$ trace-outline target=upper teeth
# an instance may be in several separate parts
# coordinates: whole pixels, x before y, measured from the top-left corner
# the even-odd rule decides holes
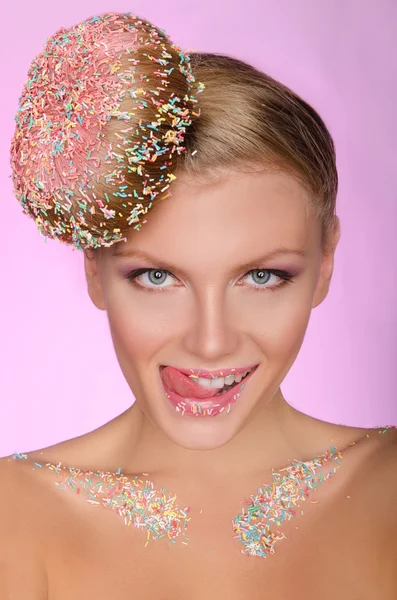
[[[252,371],[252,368],[246,371],[237,375],[231,374],[225,377],[215,377],[211,379],[199,377],[192,375],[188,376],[191,378],[197,383],[202,386],[208,389],[222,389],[226,385],[231,385],[236,382],[239,383],[246,375]]]

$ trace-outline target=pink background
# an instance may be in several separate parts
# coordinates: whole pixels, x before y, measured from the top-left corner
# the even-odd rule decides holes
[[[118,1],[91,0],[57,3],[52,0],[6,2],[1,36],[2,108],[1,162],[3,245],[1,256],[0,335],[0,455],[42,447],[92,430],[124,411],[134,401],[114,356],[105,314],[95,309],[86,294],[81,254],[50,240],[46,243],[13,197],[10,176],[9,149],[17,103],[31,61],[54,31],[106,10],[131,11],[150,20],[167,31],[173,40],[185,49],[222,52],[247,60],[290,86],[312,104],[324,118],[336,142],[340,180],[338,211],[343,226],[331,291],[324,304],[314,310],[301,353],[282,386],[286,399],[296,408],[315,417],[335,423],[366,427],[397,423],[396,378],[397,335],[396,318],[397,194],[396,190],[397,140],[396,92],[397,70],[397,5],[396,1],[327,0],[227,0],[191,2],[186,0]]]

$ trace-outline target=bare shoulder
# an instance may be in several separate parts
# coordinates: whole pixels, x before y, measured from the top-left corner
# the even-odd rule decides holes
[[[386,431],[384,437],[361,467],[358,476],[360,491],[364,507],[367,511],[368,516],[372,516],[379,532],[383,532],[383,543],[395,548],[397,544],[397,513],[396,509],[397,503],[397,427]]]
[[[54,465],[61,464],[70,467],[89,470],[94,469],[105,470],[117,470],[121,458],[124,454],[125,445],[129,445],[131,441],[131,429],[126,411],[98,428],[78,436],[25,454],[27,459],[18,461],[25,464],[26,468],[31,471],[43,464],[50,463]]]
[[[59,539],[67,539],[73,517],[73,510],[58,489],[60,469],[71,467],[84,468],[94,464],[102,458],[98,450],[102,450],[101,441],[106,442],[107,427],[104,427],[88,434],[37,450],[8,456],[0,459],[0,599],[10,598],[17,600],[47,600],[48,577],[47,570],[49,558],[59,546]]]
[[[380,435],[379,442],[369,457],[367,461],[363,464],[361,481],[365,484],[366,492],[374,501],[376,497],[379,502],[383,502],[387,505],[396,505],[397,495],[397,427],[384,431],[384,436]]]
[[[40,494],[29,472],[27,465],[19,466],[12,457],[0,458],[0,480],[1,484],[0,505],[0,598],[7,598],[41,600],[47,598],[47,579],[43,557],[44,553],[40,528],[41,523],[40,510],[37,510],[40,503]]]
[[[375,453],[372,467],[372,476],[375,482],[382,486],[376,491],[384,490],[386,493],[386,500],[393,502],[395,507],[397,488],[397,427],[396,427],[385,432],[384,443],[380,443],[378,450]]]
[[[366,491],[368,513],[372,513],[373,532],[378,531],[378,554],[380,558],[378,568],[385,585],[389,585],[388,592],[392,598],[397,597],[397,563],[396,559],[397,535],[397,429],[389,432],[388,438],[376,454],[370,469]]]
[[[20,461],[16,460],[13,455],[0,458],[0,482],[2,492],[0,495],[0,516],[2,528],[2,533],[6,533],[11,527],[14,533],[16,528],[23,527],[22,523],[23,521],[21,513],[25,506],[27,516],[30,511],[29,506],[34,505],[35,495],[35,480],[30,475],[32,460]]]
[[[380,458],[380,462],[384,461],[383,470],[380,466],[381,472],[381,476],[378,483],[385,488],[389,497],[388,500],[390,506],[394,517],[394,542],[397,546],[397,509],[396,511],[397,503],[397,427],[393,433],[385,449],[384,456]]]
[[[397,430],[386,430],[385,436],[374,431],[371,437],[374,443],[362,445],[356,454],[352,453],[352,470],[338,497],[336,507],[339,512],[335,512],[335,530],[340,538],[346,534],[346,560],[353,560],[357,568],[357,572],[366,582],[367,590],[363,597],[370,597],[370,588],[373,593],[371,597],[388,599],[397,598],[397,575],[395,550],[397,546]],[[337,527],[342,526],[342,530]]]

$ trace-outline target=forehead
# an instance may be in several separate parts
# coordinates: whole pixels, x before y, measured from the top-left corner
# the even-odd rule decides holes
[[[182,249],[187,259],[195,258],[233,253],[241,253],[272,250],[276,245],[305,248],[316,235],[316,227],[310,208],[310,200],[307,193],[298,181],[287,175],[277,173],[238,173],[228,172],[213,180],[197,179],[181,173],[171,187],[172,195],[157,204],[147,216],[147,222],[143,224],[140,230],[129,232],[127,243],[122,243],[123,249],[130,246],[158,253],[166,252],[180,259]]]

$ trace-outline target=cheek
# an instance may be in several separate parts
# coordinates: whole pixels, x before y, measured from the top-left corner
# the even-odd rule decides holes
[[[165,325],[165,316],[163,312],[158,310],[162,303],[155,302],[147,295],[131,291],[128,286],[114,286],[111,294],[107,295],[107,316],[116,353],[120,361],[137,364],[150,358],[166,343],[168,329]]]
[[[119,365],[124,377],[135,397],[140,396],[142,392],[142,377],[147,368],[148,363],[157,352],[162,343],[162,333],[161,328],[157,327],[155,319],[149,319],[144,317],[136,310],[127,309],[126,306],[108,305],[107,312],[111,336],[112,337],[114,349]]]
[[[108,317],[110,329],[114,345],[117,353],[125,355],[135,362],[143,360],[153,354],[162,343],[163,336],[161,324],[157,322],[155,318],[146,317],[137,311],[129,311],[124,308],[124,310],[114,311],[108,308]]]
[[[286,295],[281,301],[281,296],[274,300],[274,304],[263,309],[260,315],[257,313],[256,323],[252,322],[252,331],[255,331],[255,340],[269,360],[287,360],[291,357],[296,356],[303,342],[310,317],[311,311],[311,297],[307,297],[303,293],[300,297],[296,289],[288,296]],[[274,292],[275,297],[278,292]]]

